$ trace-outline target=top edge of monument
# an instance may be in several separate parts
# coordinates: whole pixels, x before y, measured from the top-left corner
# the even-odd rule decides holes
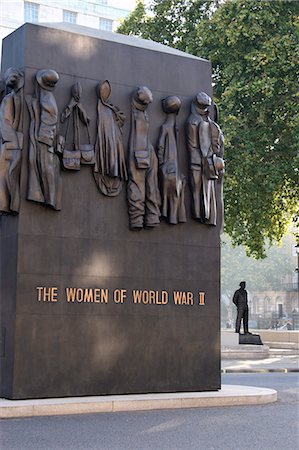
[[[57,22],[53,23],[49,23],[29,24],[31,25],[44,27],[72,33],[103,40],[131,46],[149,50],[161,52],[183,57],[185,57],[203,61],[207,61],[206,59],[198,57],[188,53],[184,52],[154,41],[133,36],[125,35],[113,32],[95,29],[80,25],[74,24]]]

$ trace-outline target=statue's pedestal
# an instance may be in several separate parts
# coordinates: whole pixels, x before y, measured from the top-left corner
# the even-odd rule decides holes
[[[254,334],[239,334],[239,344],[243,344],[258,345],[263,345],[263,344],[261,340],[260,335]]]
[[[232,330],[221,330],[221,359],[260,359],[265,358],[269,356],[269,346],[263,345],[259,335],[240,335]],[[241,339],[242,341],[244,336],[245,336],[244,342],[248,345],[242,345]]]

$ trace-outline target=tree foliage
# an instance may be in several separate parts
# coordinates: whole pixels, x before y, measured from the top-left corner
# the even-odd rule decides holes
[[[298,27],[299,3],[295,2],[249,1],[239,0],[224,3],[206,23],[199,24],[198,33],[202,36],[200,47],[213,62],[215,70],[215,94],[222,112],[222,121],[226,136],[226,148],[227,170],[225,190],[226,198],[226,230],[235,244],[244,244],[253,256],[264,256],[264,241],[279,241],[288,229],[291,219],[298,211],[299,186],[298,171],[298,98],[296,94],[298,79]]]
[[[197,38],[197,26],[202,18],[206,16],[212,5],[218,5],[218,0],[158,0],[150,1],[148,14],[145,7],[144,1],[138,0],[135,10],[123,22],[120,26],[117,31],[123,34],[133,35],[158,42],[191,53],[194,51],[194,45]]]
[[[299,58],[298,31],[299,1],[226,0],[226,2],[189,0],[155,0],[150,3],[151,15],[147,15],[143,2],[139,1],[135,10],[117,31],[154,40],[211,60],[213,65],[214,96],[220,110],[220,124],[225,134],[226,142],[225,148],[226,172],[224,189],[225,201],[225,228],[235,245],[243,244],[248,254],[258,258],[265,256],[265,244],[279,242],[286,232],[292,219],[298,215],[299,182],[298,173],[298,118],[298,62]]]

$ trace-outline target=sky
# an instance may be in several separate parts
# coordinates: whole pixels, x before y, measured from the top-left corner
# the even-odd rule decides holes
[[[133,10],[135,8],[136,0],[108,0],[108,4],[111,6],[124,9],[131,9]]]
[[[131,9],[131,10],[135,9],[136,1],[137,0],[108,0],[108,5],[111,6],[123,9]],[[14,1],[12,0],[0,0],[0,3],[11,3]],[[51,0],[49,0],[48,3],[51,4]]]

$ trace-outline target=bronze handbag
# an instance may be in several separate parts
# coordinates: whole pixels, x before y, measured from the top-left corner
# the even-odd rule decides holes
[[[67,118],[67,126],[65,136],[65,140],[62,153],[62,162],[64,169],[77,171],[80,170],[80,161],[81,155],[80,150],[77,149],[77,142],[76,144],[78,134],[75,129],[74,132],[74,149],[68,148],[65,147],[65,146],[69,132],[69,127],[71,116],[70,114]],[[74,122],[75,124],[75,119]]]
[[[90,165],[96,164],[95,163],[95,150],[94,146],[90,142],[90,137],[89,128],[87,124],[87,126],[88,144],[79,144],[79,149],[81,153],[81,164]]]
[[[78,150],[70,150],[64,149],[63,152],[63,166],[65,169],[72,170],[80,170],[80,151]]]
[[[135,158],[136,168],[141,169],[146,169],[150,167],[150,155],[149,150],[135,150],[134,154]]]

